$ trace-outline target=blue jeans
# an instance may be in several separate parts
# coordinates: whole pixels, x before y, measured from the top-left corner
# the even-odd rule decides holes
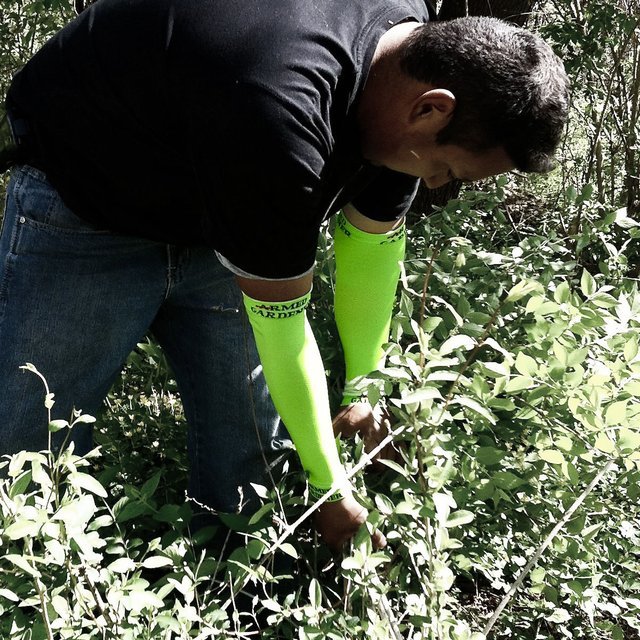
[[[267,393],[251,329],[245,315],[240,292],[230,272],[222,266],[211,249],[177,247],[97,229],[69,210],[41,172],[27,165],[13,169],[8,191],[0,243],[0,454],[47,447],[47,421],[42,383],[35,375],[21,371],[19,366],[31,361],[46,378],[55,396],[53,418],[69,419],[73,407],[95,415],[132,349],[150,330],[163,348],[175,374],[189,426],[188,451],[190,462],[189,495],[216,510],[233,511],[239,506],[239,489],[254,506],[256,497],[250,483],[269,485],[266,468],[292,446]],[[91,447],[90,427],[75,431],[76,447],[85,452]]]

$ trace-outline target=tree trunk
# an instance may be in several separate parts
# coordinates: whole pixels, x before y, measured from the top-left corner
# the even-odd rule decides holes
[[[525,24],[537,0],[443,0],[438,16],[439,20],[448,20],[465,16],[468,6],[468,16],[490,16],[502,19],[520,26]],[[423,215],[429,215],[432,211],[433,206],[443,207],[450,200],[458,197],[462,182],[454,180],[437,189],[427,189],[422,183],[415,200],[409,218],[417,220]]]

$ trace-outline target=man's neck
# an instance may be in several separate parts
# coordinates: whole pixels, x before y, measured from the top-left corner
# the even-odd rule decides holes
[[[376,48],[362,94],[358,105],[357,118],[362,137],[363,147],[362,152],[367,159],[375,161],[375,155],[372,151],[371,143],[378,144],[370,132],[376,132],[376,138],[381,131],[389,130],[385,123],[391,122],[398,108],[402,104],[403,96],[411,96],[414,92],[407,92],[408,86],[416,83],[400,69],[402,46],[408,36],[421,24],[416,22],[405,22],[392,27],[382,36]]]

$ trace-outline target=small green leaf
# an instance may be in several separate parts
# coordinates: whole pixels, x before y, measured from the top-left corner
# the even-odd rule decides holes
[[[534,313],[545,301],[545,296],[532,296],[527,303],[525,310],[526,313]]]
[[[505,392],[509,393],[513,393],[519,391],[530,389],[534,386],[534,380],[529,376],[515,376],[507,382],[505,388]]]
[[[32,479],[32,470],[27,470],[20,475],[11,485],[9,491],[9,497],[12,499],[19,495],[23,494],[29,485]]]
[[[136,566],[135,562],[132,559],[124,557],[116,560],[107,566],[107,569],[115,573],[126,573],[135,570]]]
[[[437,493],[432,496],[438,518],[439,521],[444,522],[448,519],[451,509],[455,509],[457,505],[454,499],[450,495],[443,493]]]
[[[251,560],[258,560],[262,555],[265,549],[265,543],[261,540],[255,539],[251,539],[247,544],[245,548],[248,556]]]
[[[442,399],[442,396],[439,390],[434,387],[423,387],[402,396],[401,404],[408,404],[426,401],[436,399]]]
[[[554,293],[554,300],[559,304],[567,302],[569,299],[571,294],[569,284],[564,280],[556,289]]]
[[[475,516],[472,512],[465,510],[458,510],[451,514],[445,523],[445,527],[450,528],[461,526],[472,522]]]
[[[624,452],[634,451],[640,448],[640,432],[627,428],[621,428],[617,434],[617,443],[619,448]]]
[[[312,578],[309,585],[309,599],[312,606],[317,609],[321,606],[322,602],[322,590],[319,582],[316,578]]]
[[[620,227],[624,229],[629,229],[640,226],[639,222],[629,216],[626,207],[622,207],[616,211],[615,224]]]
[[[395,471],[406,478],[410,477],[406,469],[394,461],[382,458],[378,462],[386,466]]]
[[[25,572],[33,577],[39,578],[41,576],[40,572],[27,561],[26,557],[16,554],[7,554],[1,558],[10,562]]]
[[[107,492],[98,480],[88,474],[77,472],[71,475],[69,479],[71,483],[76,487],[84,489],[100,497],[105,498],[108,496]]]
[[[441,565],[434,570],[433,577],[433,585],[436,591],[448,591],[452,587],[454,580],[454,575],[451,569],[445,565]]]
[[[631,362],[635,358],[638,353],[638,342],[636,338],[632,336],[627,342],[624,347],[623,353],[624,357],[627,362]]]
[[[587,298],[591,296],[595,293],[597,289],[597,285],[594,278],[587,270],[583,270],[581,278],[581,290],[583,294]]]
[[[607,426],[623,424],[626,420],[626,416],[628,401],[624,400],[625,401],[618,401],[611,404],[607,407],[605,414],[605,422]]]
[[[283,610],[282,609],[281,605],[276,601],[270,598],[262,599],[261,605],[266,609],[277,613]]]
[[[519,300],[524,297],[533,293],[543,293],[543,289],[539,282],[533,281],[521,281],[511,288],[507,295],[506,302],[514,302]]]
[[[568,354],[567,349],[557,340],[552,343],[552,350],[555,356],[562,366],[566,368],[568,361]]]
[[[515,367],[518,372],[524,376],[534,376],[538,371],[538,365],[535,359],[529,356],[522,352],[519,352],[516,357],[515,363]]]
[[[493,483],[497,486],[503,489],[507,490],[511,490],[520,486],[525,482],[521,478],[512,473],[508,471],[500,471],[493,474]]]
[[[291,557],[295,559],[299,559],[299,555],[297,551],[294,546],[290,543],[284,543],[280,546],[280,550]]]
[[[591,298],[591,302],[598,307],[607,309],[612,308],[617,306],[618,302],[614,297],[609,294],[598,292]]]
[[[613,441],[604,433],[599,433],[594,444],[595,448],[605,453],[611,453],[615,451],[615,445]]]
[[[486,419],[492,424],[496,424],[496,418],[489,410],[474,399],[463,396],[454,398],[451,402],[451,404],[458,404],[472,410],[473,411]]]
[[[581,348],[579,349],[575,349],[570,351],[567,358],[566,365],[570,367],[575,367],[582,364],[586,358],[588,354],[588,348]]]
[[[491,466],[499,463],[505,456],[507,452],[491,447],[481,447],[476,451],[475,458],[484,466]]]
[[[40,525],[34,521],[21,518],[6,528],[3,534],[11,540],[16,540],[26,538],[30,538],[36,536],[40,528]]]
[[[69,421],[57,419],[59,420],[53,420],[48,424],[48,428],[49,432],[53,433],[63,430],[61,429],[69,428]]]
[[[255,524],[261,520],[265,515],[272,512],[275,506],[273,502],[268,502],[260,507],[251,517],[249,520],[249,525]]]
[[[140,491],[142,495],[146,498],[150,498],[155,492],[157,488],[162,475],[162,471],[158,471],[150,478],[145,482]]]
[[[358,559],[352,556],[353,557],[348,557],[344,559],[341,564],[341,567],[346,570],[358,570],[362,568],[364,563],[362,558]]]
[[[69,607],[67,600],[59,595],[54,595],[51,599],[51,603],[58,616],[64,618],[68,617],[70,612]]]
[[[543,460],[552,464],[562,464],[565,460],[564,456],[561,452],[556,449],[546,449],[538,452],[539,457]]]
[[[482,365],[488,372],[491,375],[495,377],[508,377],[510,374],[510,370],[508,366],[504,363],[492,362],[483,362]]]
[[[560,623],[565,623],[571,620],[571,616],[565,609],[561,608],[555,608],[553,613],[547,618],[550,622],[557,623],[562,624]]]
[[[590,183],[588,183],[583,186],[581,191],[580,198],[584,201],[588,201],[592,196],[594,192],[594,185]]]
[[[122,523],[135,518],[143,514],[151,513],[152,509],[147,505],[142,502],[134,501],[129,501],[117,512],[117,521]]]
[[[543,582],[546,574],[545,568],[541,567],[537,567],[531,571],[530,576],[532,583],[539,584]]]
[[[0,597],[4,597],[4,598],[14,602],[19,602],[20,600],[19,596],[18,596],[12,591],[6,588],[0,588]]]
[[[584,588],[581,582],[577,580],[570,580],[566,582],[566,586],[579,596],[583,594]]]
[[[566,528],[567,533],[575,535],[581,534],[584,529],[586,521],[586,514],[583,513],[575,517],[567,523]]]
[[[141,563],[144,568],[156,568],[173,565],[173,561],[169,558],[165,556],[150,556]]]
[[[475,339],[465,334],[458,334],[448,339],[440,346],[439,353],[441,355],[446,355],[458,349],[461,349],[467,351],[473,349],[476,345]]]

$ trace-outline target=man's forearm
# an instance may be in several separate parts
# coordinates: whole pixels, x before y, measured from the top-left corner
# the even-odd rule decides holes
[[[350,382],[359,376],[367,375],[378,368],[382,354],[382,346],[387,340],[399,274],[399,262],[404,258],[405,244],[404,225],[386,234],[368,233],[355,227],[340,213],[337,218],[334,240],[336,266],[335,316],[345,356],[346,382],[343,404],[359,400],[359,394],[351,387]]]
[[[341,483],[344,492],[349,492],[344,469],[340,461],[333,433],[324,368],[316,342],[306,317],[305,311],[309,298],[309,294],[297,299],[283,302],[263,302],[255,300],[244,294],[245,306],[253,329],[265,376],[273,402],[293,440],[304,468],[308,474],[310,485],[321,492]]]

